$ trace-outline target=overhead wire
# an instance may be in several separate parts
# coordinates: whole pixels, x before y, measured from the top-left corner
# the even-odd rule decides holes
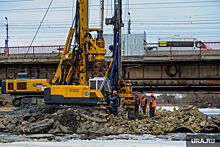
[[[170,2],[154,3],[131,3],[128,5],[136,5],[134,6],[138,5],[142,5],[140,6],[147,5],[147,7],[145,6],[145,10],[147,8],[147,9],[151,8],[149,9],[156,8],[174,8],[172,7],[153,7],[148,5],[155,5],[159,4],[157,5],[165,4],[163,5],[178,4],[186,4],[197,3],[201,4],[210,3],[219,3],[219,0],[215,0],[217,1],[196,1],[180,2]],[[23,8],[21,9],[10,9],[0,10],[2,12],[7,11],[5,12],[19,11],[36,10],[44,10],[48,8]],[[64,6],[62,7],[51,7],[51,11],[53,11],[53,9],[63,9],[70,8],[72,9],[72,6]],[[200,7],[200,6],[192,5],[194,6],[179,6],[176,8],[187,7]],[[217,5],[203,5],[205,6],[201,6],[202,7],[215,6],[219,6]],[[98,5],[91,5],[91,7],[96,7],[100,5]],[[141,9],[139,8],[130,8],[133,9]],[[100,10],[98,9],[91,9],[94,10]],[[68,10],[68,11],[72,11],[73,10]],[[125,5],[127,4],[122,4]],[[65,11],[67,10],[62,10]],[[57,11],[59,10],[55,10]],[[38,12],[40,11],[36,11]]]
[[[187,26],[185,27],[191,26],[191,27],[202,24],[201,25],[203,26],[200,28],[194,27],[194,29],[201,30],[205,29],[207,30],[216,28],[217,29],[218,29],[217,25],[219,25],[218,21],[217,19],[212,21],[208,19],[210,17],[205,17],[208,18],[204,20],[200,20],[200,18],[197,19],[199,20],[193,20],[191,25],[191,21],[187,20],[183,21],[179,20],[174,21],[174,20],[169,21],[169,20],[166,21],[167,18],[174,19],[189,19],[186,17],[191,17],[189,16],[161,16],[147,16],[146,18],[151,17],[149,18],[156,19],[160,18],[161,21],[153,20],[147,19],[147,21],[142,18],[145,17],[140,15],[136,16],[132,15],[133,18],[136,18],[131,20],[134,27],[130,28],[135,31],[149,29],[149,25],[150,26],[154,26],[156,27],[151,27],[150,29],[162,30],[160,26],[160,25],[164,25],[163,29],[171,27],[174,25],[178,26],[180,29],[180,27],[185,28],[180,25],[184,25],[187,24]],[[169,4],[181,4],[186,3],[184,4],[190,3],[188,4],[195,3],[200,3],[205,5],[211,2],[219,2],[219,0],[217,1],[206,1],[202,0],[204,1],[197,1],[189,2],[191,1],[185,2],[186,1],[178,2],[164,2],[155,4],[154,2],[150,3],[134,3],[128,4],[132,6],[141,5],[145,6],[144,10],[149,8],[149,7],[144,5],[155,5],[159,4],[163,5],[164,3]],[[67,28],[67,24],[60,24],[56,25],[52,23],[50,23],[46,25],[42,25],[41,29],[45,30],[50,29],[50,31],[55,30],[63,29]],[[36,25],[29,26],[21,25],[12,24],[12,27],[10,24],[10,28],[15,31],[26,30],[32,30],[37,28],[33,27]],[[195,18],[195,17],[202,17],[211,15],[216,16],[220,13],[210,13],[208,14],[204,13],[206,14],[190,15]],[[72,6],[67,6],[69,7],[50,7],[53,9],[52,11],[56,9],[69,9],[68,11],[72,11],[73,13],[73,9],[71,10],[68,8],[72,8]],[[107,5],[106,13],[107,15],[109,10],[110,12],[110,8],[108,6],[108,2],[106,3]],[[112,30],[106,27],[105,27],[105,30],[109,31]],[[127,5],[127,0],[123,5],[126,7]],[[123,23],[127,24],[127,22],[125,18]],[[209,26],[212,25],[210,28],[204,28],[208,26]],[[125,31],[124,30],[127,26],[123,27],[123,32]],[[141,25],[143,27],[137,27],[137,25]],[[0,26],[0,27],[4,28],[4,25]],[[94,6],[94,7],[99,5],[91,5]],[[111,5],[111,10],[112,12],[112,7],[113,6]],[[52,21],[55,23],[58,21]],[[95,25],[96,23],[97,22],[92,23]],[[187,28],[191,30],[193,28]],[[60,10],[62,11],[66,11],[67,10]],[[46,8],[41,8],[42,10]],[[111,4],[113,4],[112,3],[112,0],[111,0]],[[212,17],[215,18],[219,18],[217,17]],[[63,33],[58,33],[61,34],[65,34]],[[178,7],[176,8],[180,8],[182,7]],[[16,28],[17,26],[17,30],[15,30]],[[195,6],[194,4],[193,7]],[[133,6],[132,9],[134,8]],[[173,27],[172,30],[174,29]],[[177,29],[179,28],[174,28]],[[10,29],[9,32],[10,34]]]
[[[34,36],[34,38],[33,38],[29,47],[26,54],[25,54],[23,59],[20,65],[19,69],[20,69],[24,61],[24,60],[30,49],[30,48],[32,45],[35,39],[42,24],[48,12],[53,1],[54,0],[51,0],[50,4],[49,5],[47,10],[46,11],[45,15],[44,15],[42,20]]]

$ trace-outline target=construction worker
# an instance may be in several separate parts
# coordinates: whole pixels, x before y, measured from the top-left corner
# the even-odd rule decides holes
[[[151,94],[150,105],[149,104],[150,108],[150,117],[154,117],[155,115],[156,103],[156,99],[153,94]]]
[[[143,94],[142,96],[141,107],[142,107],[144,115],[146,114],[146,108],[148,104],[147,105],[147,100]]]
[[[140,98],[139,99],[137,92],[135,95],[135,98],[134,98],[136,102],[135,103],[135,113],[139,112],[139,110]]]
[[[110,101],[110,106],[112,106],[113,115],[118,115],[117,108],[118,110],[118,103],[119,99],[117,93],[117,92],[115,89],[113,92],[113,96],[111,97],[110,95],[109,98],[111,102]]]

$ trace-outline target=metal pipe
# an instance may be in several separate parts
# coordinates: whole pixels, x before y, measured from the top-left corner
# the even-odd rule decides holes
[[[104,16],[104,0],[101,0],[101,27],[103,30],[103,26]]]

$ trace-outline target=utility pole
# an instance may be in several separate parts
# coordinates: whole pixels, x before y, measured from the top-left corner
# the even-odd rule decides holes
[[[8,47],[8,20],[6,16],[5,18],[7,22],[6,27],[6,40],[7,42],[6,47]]]
[[[130,13],[129,11],[128,13],[129,17],[128,26],[128,34],[131,34],[130,30],[132,29],[130,28],[131,26]]]
[[[119,28],[118,43],[118,72],[119,80],[123,79],[122,78],[122,64],[121,49],[121,33],[122,19],[121,20],[122,16],[122,0],[118,0],[118,23],[119,27],[118,30]]]
[[[103,26],[104,16],[104,0],[101,0],[101,27],[103,30]]]

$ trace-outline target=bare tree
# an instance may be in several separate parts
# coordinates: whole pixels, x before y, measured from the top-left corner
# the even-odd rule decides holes
[[[184,105],[184,104],[187,105],[193,105],[197,107],[203,108],[208,107],[220,107],[220,95],[218,94],[200,94],[194,93],[196,94],[187,94],[183,95],[183,97],[180,102],[180,103]]]

